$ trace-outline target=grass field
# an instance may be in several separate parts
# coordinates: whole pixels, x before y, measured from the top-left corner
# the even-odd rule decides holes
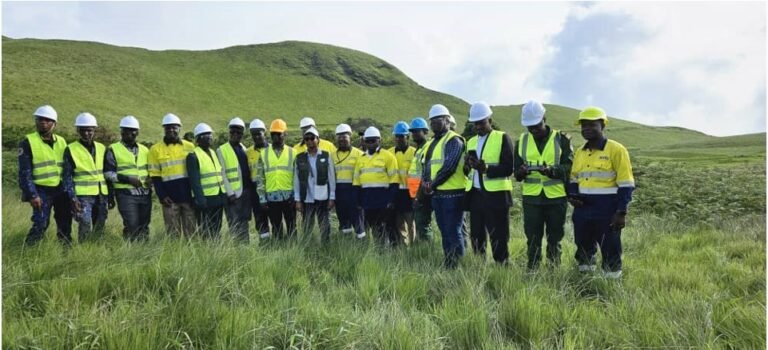
[[[456,272],[441,269],[442,252],[437,241],[397,250],[382,249],[335,234],[330,246],[319,247],[317,234],[309,240],[273,246],[237,246],[227,239],[217,242],[166,240],[161,232],[162,217],[155,211],[151,242],[126,245],[119,236],[119,214],[110,211],[109,234],[100,241],[78,244],[66,251],[54,241],[51,228],[43,245],[24,249],[22,242],[28,226],[29,208],[7,189],[3,199],[3,348],[395,348],[418,349],[461,348],[690,348],[765,349],[765,181],[749,190],[703,202],[703,210],[671,205],[656,215],[649,197],[641,193],[657,193],[680,185],[673,181],[657,181],[647,171],[665,179],[663,171],[648,163],[640,176],[638,194],[624,234],[625,274],[622,281],[609,281],[598,275],[581,275],[573,270],[572,228],[567,224],[562,267],[531,274],[524,272],[525,246],[519,212],[512,211],[511,265],[504,268],[469,254]],[[763,164],[735,168],[725,182],[701,181],[697,188],[704,194],[733,191],[755,172],[766,172]],[[724,202],[741,203],[738,212],[706,220]],[[704,178],[708,169],[686,175]],[[747,199],[757,196],[753,205]]]

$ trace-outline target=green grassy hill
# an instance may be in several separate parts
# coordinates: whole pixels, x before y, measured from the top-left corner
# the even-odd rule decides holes
[[[16,126],[31,127],[31,113],[37,106],[48,103],[58,110],[60,117],[59,128],[72,131],[74,116],[81,111],[90,111],[96,115],[101,125],[116,130],[119,119],[126,114],[136,115],[143,124],[143,138],[153,140],[161,137],[160,119],[167,112],[177,113],[184,122],[184,131],[191,130],[196,123],[206,121],[216,130],[224,130],[230,117],[240,116],[247,120],[257,117],[267,121],[283,117],[295,131],[302,116],[314,116],[321,129],[330,130],[347,118],[372,118],[387,126],[420,115],[425,116],[431,104],[442,103],[449,107],[461,125],[466,121],[469,103],[456,97],[424,88],[387,62],[362,52],[329,45],[292,41],[269,44],[239,46],[207,51],[186,51],[180,50],[152,51],[139,48],[119,47],[99,43],[58,40],[12,39],[3,36],[3,107],[3,127]],[[718,144],[755,145],[754,138],[721,139],[687,129],[668,127],[655,127],[629,122],[611,116],[608,135],[627,145],[633,153],[665,158],[691,151],[687,145],[704,147]],[[572,133],[577,145],[583,142],[573,124],[578,112],[575,108],[547,104],[549,124]],[[516,135],[522,132],[519,119],[521,105],[494,106],[494,120],[504,130]],[[739,150],[764,159],[765,146]]]

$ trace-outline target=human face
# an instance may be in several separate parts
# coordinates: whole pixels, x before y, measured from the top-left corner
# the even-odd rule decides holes
[[[546,120],[544,119],[543,118],[541,122],[537,124],[532,126],[528,126],[527,129],[531,135],[533,135],[535,139],[540,139],[546,136],[547,132],[546,123],[545,125]]]
[[[313,152],[317,150],[318,143],[318,139],[316,135],[309,133],[311,134],[305,134],[303,139],[308,151]]]
[[[239,126],[232,126],[230,127],[229,128],[229,141],[233,143],[240,143],[242,139],[244,131],[244,128]]]
[[[138,129],[132,128],[123,127],[122,129],[121,127],[121,140],[126,144],[131,145],[135,144],[139,131]]]
[[[351,143],[351,134],[349,133],[342,133],[336,135],[337,147],[341,150],[345,151],[350,149]]]
[[[285,133],[275,132],[271,132],[270,134],[272,143],[275,146],[279,146],[277,147],[283,146],[285,138]]]
[[[169,124],[164,126],[165,137],[172,140],[178,140],[180,131],[180,125],[176,124]]]
[[[77,130],[80,137],[80,141],[85,145],[90,145],[92,144],[95,133],[95,127],[78,127]]]
[[[266,142],[265,134],[265,130],[263,129],[251,129],[250,132],[255,145],[258,147],[262,147]]]
[[[213,141],[213,138],[212,133],[204,133],[202,134],[201,134],[196,137],[197,145],[201,147],[202,148],[206,149],[210,147]]]
[[[585,140],[589,141],[603,139],[603,129],[604,125],[602,120],[582,120],[580,123],[581,129],[581,133]]]
[[[55,127],[56,123],[56,121],[44,117],[40,117],[38,116],[35,121],[36,125],[36,129],[38,133],[44,135],[48,135],[52,132]]]
[[[395,145],[400,149],[409,147],[408,146],[408,142],[409,138],[407,134],[405,135],[395,135]]]
[[[448,125],[447,116],[439,116],[434,118],[430,119],[430,126],[433,133],[438,134],[443,132],[447,130]]]
[[[423,129],[411,129],[411,136],[414,141],[418,143],[423,141],[427,138],[426,137],[427,130]]]
[[[365,144],[366,148],[369,152],[370,153],[374,152],[379,147],[380,143],[380,138],[376,137],[365,138]]]
[[[484,136],[488,134],[492,129],[491,118],[486,118],[481,120],[473,122],[474,129],[477,135]]]

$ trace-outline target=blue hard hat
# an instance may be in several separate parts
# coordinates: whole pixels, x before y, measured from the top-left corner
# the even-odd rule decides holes
[[[393,135],[408,135],[409,133],[409,127],[407,123],[403,121],[398,121],[394,126],[393,131]]]
[[[420,117],[415,117],[411,122],[410,126],[410,130],[414,130],[421,129],[429,130],[427,123],[425,119]]]

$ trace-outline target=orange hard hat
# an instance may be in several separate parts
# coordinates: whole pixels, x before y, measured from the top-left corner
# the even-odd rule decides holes
[[[270,128],[270,132],[278,132],[283,133],[287,131],[287,126],[286,122],[281,119],[276,119],[271,122]]]

